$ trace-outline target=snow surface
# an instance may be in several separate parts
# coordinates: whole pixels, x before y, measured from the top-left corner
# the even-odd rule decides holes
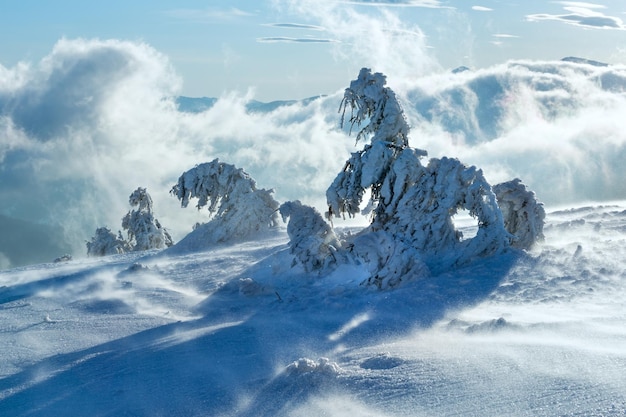
[[[608,204],[546,210],[545,240],[528,253],[514,249],[458,269],[383,291],[361,284],[368,274],[360,265],[343,265],[327,276],[306,273],[301,265],[292,266],[286,229],[271,230],[257,240],[218,246],[201,253],[143,252],[0,270],[0,415],[185,416],[430,416],[437,415],[456,416],[617,416],[626,414],[626,201]]]

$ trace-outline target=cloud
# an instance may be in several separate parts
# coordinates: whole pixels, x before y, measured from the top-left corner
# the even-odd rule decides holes
[[[492,36],[496,38],[519,38],[519,36],[515,35],[500,33],[498,34],[493,34]]]
[[[283,1],[292,13],[325,28],[328,38],[335,40],[332,51],[336,59],[345,63],[356,74],[361,67],[369,67],[388,75],[390,82],[402,82],[406,79],[438,69],[439,65],[432,56],[426,41],[426,37],[419,27],[402,19],[397,9],[391,8],[369,9],[365,10],[361,9],[351,2],[340,2],[329,0],[288,0]],[[440,2],[403,2],[403,4],[422,5],[430,4],[432,6]]]
[[[595,10],[604,8],[604,6],[596,4],[577,2],[557,2],[565,7],[562,8],[569,13],[563,14],[535,14],[527,15],[526,19],[533,22],[540,21],[557,21],[568,24],[586,28],[606,29],[615,30],[625,30],[626,26],[620,17],[609,16]]]
[[[338,42],[337,40],[320,38],[303,38],[281,37],[263,37],[261,38],[257,38],[257,42],[264,43],[281,43],[279,42],[286,43],[333,43]]]
[[[449,8],[449,6],[444,6],[442,2],[438,0],[367,0],[343,0],[342,3],[364,6],[393,7],[412,7],[435,8]]]
[[[411,137],[419,140],[414,145],[429,151],[431,156],[455,156],[463,161],[480,167],[492,184],[518,176],[535,191],[541,200],[553,205],[583,200],[613,200],[626,198],[626,186],[619,178],[626,177],[626,167],[619,161],[626,157],[626,122],[621,115],[626,111],[626,66],[597,67],[590,65],[558,61],[554,62],[515,61],[474,72],[468,71],[458,74],[444,74],[421,78],[407,93],[408,107],[413,128]]]
[[[493,11],[493,9],[487,7],[479,6],[472,6],[472,10],[476,11],[489,12]]]
[[[272,23],[268,24],[264,24],[264,26],[267,26],[279,28],[295,29],[316,30],[318,31],[325,30],[324,28],[320,26],[304,24],[288,23]]]
[[[214,8],[198,9],[183,8],[168,10],[161,12],[165,15],[173,19],[197,22],[226,21],[244,17],[252,16],[253,14],[237,8],[233,7],[229,9]]]
[[[604,9],[607,7],[606,6],[599,4],[583,2],[567,1],[556,1],[553,3],[564,5],[562,6],[571,7],[575,7],[591,9]]]
[[[280,108],[269,114],[248,113],[246,103],[253,99],[253,94],[227,93],[208,111],[194,114],[178,112],[174,99],[180,90],[181,82],[166,57],[146,44],[132,42],[64,39],[57,43],[50,54],[37,63],[0,69],[0,157],[2,161],[0,168],[0,214],[39,223],[62,226],[65,234],[58,238],[71,243],[76,257],[85,254],[84,242],[92,236],[96,227],[107,226],[115,231],[120,228],[122,216],[129,210],[128,195],[139,186],[146,187],[154,200],[157,219],[180,240],[196,221],[206,221],[206,216],[193,210],[183,210],[168,192],[181,173],[197,164],[217,158],[245,169],[256,179],[260,187],[275,188],[278,200],[298,199],[324,210],[324,191],[349,153],[353,142],[342,140],[343,133],[336,129],[339,97],[330,97],[310,103]]]

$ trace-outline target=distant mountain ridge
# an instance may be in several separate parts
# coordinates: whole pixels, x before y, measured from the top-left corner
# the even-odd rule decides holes
[[[212,108],[218,100],[218,98],[208,97],[196,97],[178,96],[175,100],[178,111],[186,113],[200,113],[208,110]],[[246,103],[246,108],[249,112],[266,113],[273,111],[280,107],[292,105],[296,103],[300,103],[306,105],[325,96],[321,95],[298,100],[280,100],[268,102],[253,100]]]
[[[569,56],[571,57],[565,57],[561,59],[561,61],[581,64],[585,64],[600,67],[607,67],[610,65],[609,64],[593,60],[585,59],[586,58],[575,57]]]

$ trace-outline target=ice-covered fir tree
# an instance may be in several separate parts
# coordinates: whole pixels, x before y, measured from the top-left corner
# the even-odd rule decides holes
[[[154,217],[153,210],[153,202],[151,196],[147,193],[146,188],[139,187],[129,196],[129,203],[133,209],[126,214],[122,220],[122,228],[127,231],[128,238],[127,240],[133,251],[140,251],[152,249],[163,249],[173,245],[173,241],[167,230],[161,226],[160,222]]]

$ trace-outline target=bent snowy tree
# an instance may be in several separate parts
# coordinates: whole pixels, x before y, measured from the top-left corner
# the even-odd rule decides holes
[[[426,166],[420,160],[427,155],[426,151],[409,147],[408,140],[409,127],[395,94],[386,85],[385,76],[364,67],[345,93],[340,108],[343,123],[346,110],[350,106],[351,114],[350,120],[351,126],[365,124],[357,135],[357,141],[370,139],[363,149],[353,154],[327,191],[328,216],[354,215],[360,211],[363,198],[369,188],[371,197],[366,209],[372,213],[372,222],[349,246],[352,253],[363,262],[376,264],[368,281],[382,288],[396,285],[404,280],[421,277],[470,262],[474,259],[499,253],[507,247],[512,237],[505,228],[503,216],[493,191],[480,170],[451,158],[431,159]],[[452,217],[460,210],[467,210],[479,223],[476,237],[464,240],[461,233],[455,229]]]
[[[173,245],[173,241],[170,235],[166,229],[162,227],[158,220],[154,217],[153,210],[153,202],[151,196],[147,193],[146,188],[139,187],[129,196],[129,204],[133,207],[137,207],[127,213],[122,220],[122,228],[127,231],[128,238],[127,240],[133,251],[140,251],[152,249],[163,249]]]
[[[180,200],[182,207],[187,207],[191,199],[197,199],[196,206],[198,210],[206,207],[212,219],[207,223],[200,225],[179,243],[192,249],[198,249],[209,244],[244,239],[277,226],[279,220],[277,211],[280,204],[272,198],[273,190],[258,189],[254,180],[242,169],[216,160],[198,165],[182,174],[170,192]]]

